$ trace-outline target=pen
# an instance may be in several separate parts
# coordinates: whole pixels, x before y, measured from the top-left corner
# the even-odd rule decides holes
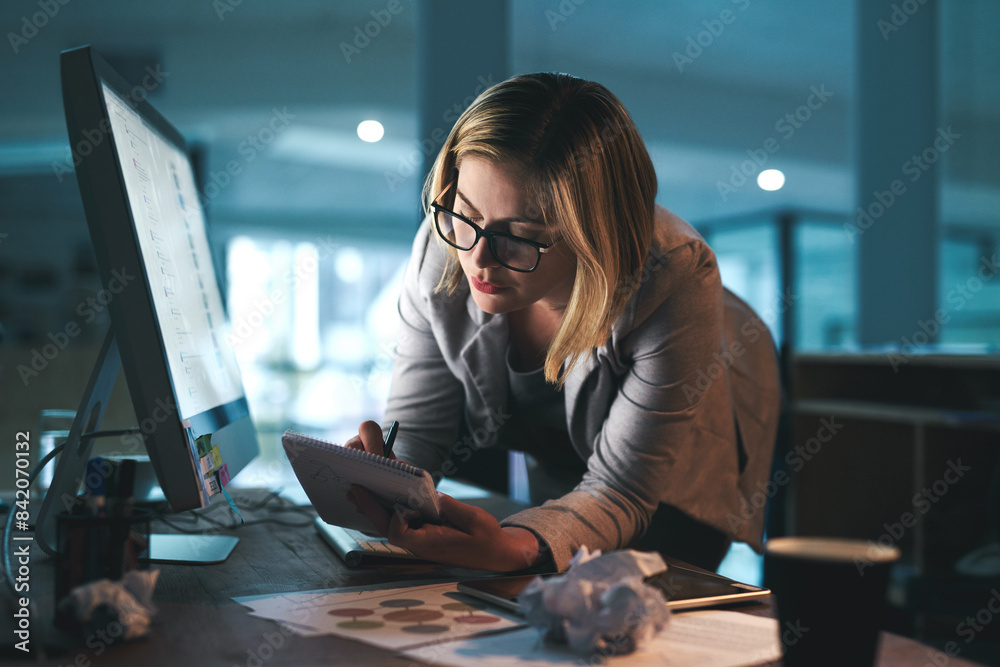
[[[105,508],[106,478],[105,461],[102,457],[93,457],[88,460],[85,470],[85,493],[84,500],[88,515],[95,517],[103,516]]]
[[[385,440],[383,451],[383,456],[388,457],[391,455],[395,438],[398,431],[399,422],[395,420],[390,425]]]

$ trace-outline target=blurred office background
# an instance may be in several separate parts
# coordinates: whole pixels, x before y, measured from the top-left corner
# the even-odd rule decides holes
[[[660,177],[658,202],[696,225],[715,248],[725,284],[753,304],[788,352],[930,351],[991,361],[1000,338],[1000,285],[995,260],[1000,224],[1000,78],[1000,4],[990,0],[869,1],[693,0],[678,1],[538,0],[483,2],[393,0],[276,2],[219,0],[165,2],[8,0],[0,9],[0,232],[0,420],[4,434],[37,427],[40,410],[75,408],[108,323],[105,312],[84,323],[79,306],[101,289],[72,169],[60,95],[59,51],[89,42],[186,135],[200,171],[205,210],[251,409],[261,433],[263,456],[237,483],[276,487],[290,481],[277,436],[288,426],[342,441],[363,419],[381,417],[391,365],[396,292],[420,212],[419,195],[426,169],[456,115],[485,87],[519,71],[558,70],[603,82],[625,102],[646,141]],[[36,378],[17,371],[71,321],[83,328]],[[128,395],[120,389],[110,419],[130,426]],[[362,121],[378,121],[384,133],[376,142],[358,136]],[[784,185],[776,186],[759,175],[780,169]]]

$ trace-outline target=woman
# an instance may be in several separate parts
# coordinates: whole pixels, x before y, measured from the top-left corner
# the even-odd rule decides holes
[[[401,423],[395,454],[440,476],[471,455],[462,427],[477,447],[507,446],[527,451],[532,500],[541,504],[499,522],[486,512],[443,496],[444,525],[410,525],[402,514],[389,515],[364,489],[354,488],[348,498],[393,542],[429,560],[504,571],[549,564],[561,572],[580,545],[605,551],[631,546],[651,548],[714,570],[735,538],[760,550],[764,511],[750,500],[769,474],[780,396],[775,349],[766,328],[747,306],[722,288],[713,252],[691,226],[655,203],[657,182],[651,160],[627,110],[604,86],[561,74],[519,75],[484,92],[458,120],[430,171],[423,193],[428,216],[417,234],[398,306],[402,320],[386,417]],[[382,454],[382,434],[375,422],[365,422],[347,445]]]

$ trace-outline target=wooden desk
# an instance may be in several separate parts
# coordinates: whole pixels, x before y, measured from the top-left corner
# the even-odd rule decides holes
[[[41,617],[33,619],[32,631],[36,647],[42,638],[49,655],[40,665],[87,667],[159,667],[230,667],[234,665],[253,667],[328,665],[409,665],[413,662],[396,657],[390,651],[332,636],[309,638],[283,635],[274,622],[250,616],[247,609],[230,598],[240,596],[374,584],[391,579],[435,579],[449,574],[462,579],[463,572],[427,565],[397,565],[368,569],[349,570],[324,543],[311,525],[293,528],[268,523],[245,526],[227,533],[241,537],[240,544],[225,563],[205,566],[159,565],[160,573],[155,598],[159,611],[153,633],[146,641],[108,647],[99,637],[82,638],[61,633],[52,626],[51,561],[35,548],[32,561],[32,586],[37,586]],[[895,635],[884,633],[880,665],[922,665],[930,661],[928,647]],[[754,615],[773,616],[771,604],[758,604],[739,608]],[[280,518],[305,523],[312,515],[282,514]],[[265,518],[261,512],[244,512],[247,520]],[[949,667],[974,664],[951,657]],[[225,518],[225,511],[212,508],[215,517]]]

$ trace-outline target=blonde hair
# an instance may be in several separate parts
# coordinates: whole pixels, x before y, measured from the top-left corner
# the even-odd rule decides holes
[[[425,211],[452,179],[464,156],[483,157],[513,172],[529,189],[529,200],[540,202],[542,220],[567,244],[576,257],[576,274],[571,296],[545,360],[545,378],[561,387],[572,367],[609,339],[613,327],[637,288],[635,277],[641,270],[651,242],[657,181],[652,163],[633,121],[621,102],[605,86],[564,74],[540,73],[515,76],[484,91],[459,118],[439,153],[424,184],[423,199]],[[443,242],[450,256],[436,290],[453,294],[464,281],[456,250]]]

